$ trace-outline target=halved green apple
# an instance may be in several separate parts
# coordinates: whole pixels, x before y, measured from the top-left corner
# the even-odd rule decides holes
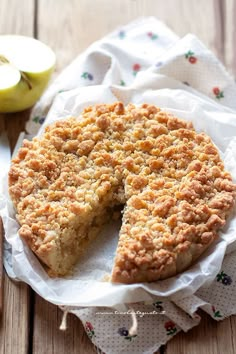
[[[14,35],[0,35],[0,112],[2,113],[22,111],[34,105],[36,101],[40,98],[48,83],[55,66],[55,54],[50,48],[43,43],[30,37]]]

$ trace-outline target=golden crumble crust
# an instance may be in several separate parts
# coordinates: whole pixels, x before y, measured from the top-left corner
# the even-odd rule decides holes
[[[109,217],[110,210],[117,205],[124,204],[123,218],[112,276],[112,282],[132,283],[165,279],[182,271],[192,264],[216,238],[219,230],[223,225],[234,204],[236,189],[229,173],[225,171],[217,149],[206,134],[195,132],[191,123],[177,118],[155,106],[144,104],[140,107],[130,104],[125,107],[122,103],[118,102],[110,105],[102,104],[86,108],[81,116],[57,122],[47,127],[42,138],[34,138],[32,142],[25,140],[15,159],[13,159],[9,175],[9,191],[17,212],[17,216],[20,226],[19,234],[43,262],[57,275],[66,274],[73,266],[80,254],[97,234],[103,224]]]

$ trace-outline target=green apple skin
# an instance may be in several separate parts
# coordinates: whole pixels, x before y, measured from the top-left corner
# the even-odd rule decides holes
[[[30,88],[26,81],[22,79],[14,86],[10,88],[6,89],[0,89],[0,113],[8,113],[19,112],[31,107],[32,107],[41,96],[47,86],[52,74],[54,70],[54,66],[43,72],[35,73],[25,73],[30,82],[32,88]]]

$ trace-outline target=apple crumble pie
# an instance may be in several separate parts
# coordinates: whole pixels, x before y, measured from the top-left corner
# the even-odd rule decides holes
[[[130,104],[125,107],[121,102],[111,104],[102,104],[86,108],[79,117],[59,121],[47,127],[43,136],[39,138],[34,138],[32,142],[25,140],[17,156],[12,162],[9,174],[9,191],[17,212],[17,218],[20,224],[19,234],[45,265],[56,275],[63,275],[68,273],[92,240],[97,236],[103,224],[109,219],[113,209],[118,205],[124,205],[122,222],[111,280],[123,283],[148,282],[167,278],[183,271],[193,263],[216,238],[219,230],[224,224],[234,204],[236,189],[229,173],[225,171],[217,149],[206,134],[196,132],[191,123],[177,118],[153,105],[144,104],[140,107]]]

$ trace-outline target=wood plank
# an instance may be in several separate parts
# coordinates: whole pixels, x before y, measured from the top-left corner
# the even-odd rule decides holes
[[[30,293],[29,288],[26,284],[20,283],[16,283],[11,280],[5,275],[4,282],[4,309],[2,318],[0,320],[0,354],[8,354],[10,353],[15,354],[19,353],[24,354],[28,353],[28,348],[29,340],[28,342],[29,324],[29,301]]]
[[[4,236],[3,233],[3,229],[2,220],[0,216],[0,316],[1,318],[3,307],[3,288],[4,284],[3,267],[3,240]]]
[[[214,47],[218,57],[218,59],[225,63],[225,42],[224,44],[225,36],[224,20],[225,10],[225,5],[224,0],[215,0],[214,3],[214,13],[213,11],[214,17],[214,38],[213,47]]]
[[[21,0],[20,2],[16,0],[1,0],[0,9],[0,34],[17,34],[22,35],[33,36],[34,26],[34,0]]]
[[[29,288],[26,284],[12,282],[4,273],[4,303],[3,314],[0,320],[0,354],[6,354],[10,353],[15,354],[19,353],[24,354],[28,353],[29,343],[29,339],[28,335],[29,331],[30,294]],[[0,21],[0,34],[19,34],[33,36],[34,10],[34,0],[21,0],[20,5],[17,0],[1,0]],[[24,127],[25,122],[28,117],[29,112],[25,112],[20,114],[16,114],[0,115],[0,132],[3,130],[7,130],[10,143],[12,150],[14,146],[19,133]]]
[[[235,354],[236,352],[236,315],[230,317],[231,329],[232,344],[234,351]]]
[[[120,26],[124,25],[131,21],[143,16],[155,16],[165,23],[181,37],[190,32],[195,34],[211,49],[216,52],[214,31],[215,25],[213,8],[214,0],[186,0],[175,0],[173,9],[173,0],[131,0],[69,0],[66,1],[62,0],[39,0],[38,13],[38,35],[41,40],[45,42],[53,48],[57,56],[57,71],[59,71],[90,44]],[[204,12],[204,16],[200,15]]]
[[[34,327],[33,352],[35,354],[46,354],[50,353],[63,354],[94,354],[96,351],[84,330],[82,323],[76,316],[69,314],[67,317],[67,329],[63,331],[59,329],[62,318],[62,312],[58,307],[47,302],[39,296],[36,296],[35,306]]]
[[[167,348],[165,354],[174,354],[178,353],[185,354],[197,354],[201,353],[218,354],[224,353],[225,354],[232,354],[236,353],[235,333],[236,316],[233,316],[222,321],[218,322],[212,319],[207,315],[202,312],[201,315],[202,319],[200,325],[194,328],[187,333],[181,332],[175,337],[167,344]]]
[[[9,141],[10,147],[12,152],[14,148],[18,138],[20,132],[25,130],[25,125],[28,119],[29,119],[30,109],[22,112],[5,114],[0,114],[0,134],[2,131],[6,131]]]
[[[235,0],[223,0],[222,2],[224,5],[224,30],[225,36],[224,41],[225,61],[226,65],[230,72],[235,78],[236,76],[236,48],[235,44],[236,36],[236,26],[235,22],[236,14],[236,4]]]

